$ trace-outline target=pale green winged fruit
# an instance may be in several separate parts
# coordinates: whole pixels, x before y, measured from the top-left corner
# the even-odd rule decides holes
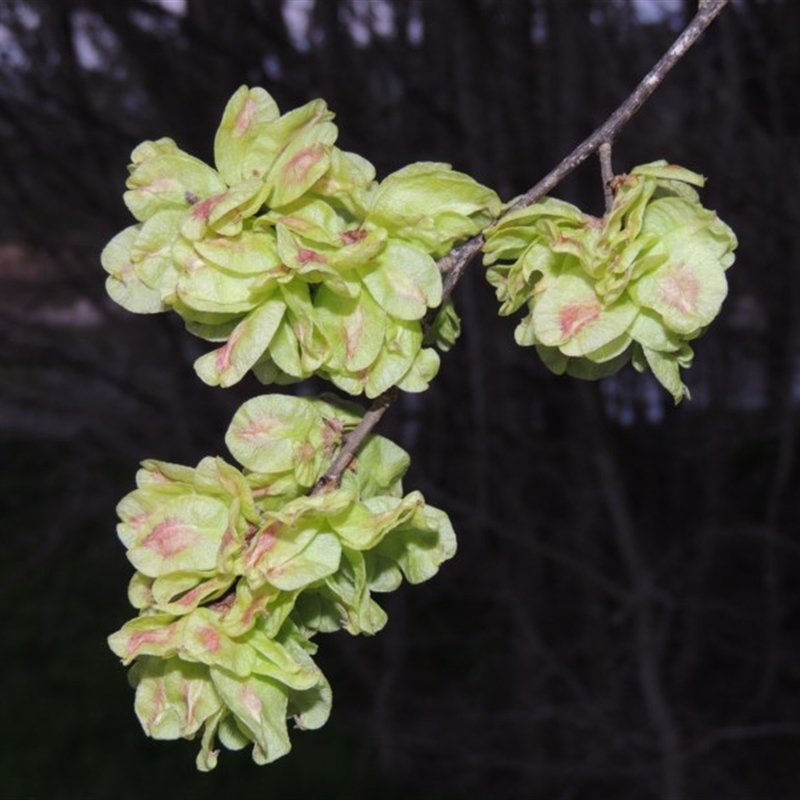
[[[214,143],[215,169],[179,149],[171,138],[143,143],[133,151],[125,201],[138,223],[116,235],[101,254],[111,298],[136,313],[178,312],[191,332],[217,346],[194,365],[204,383],[226,387],[238,383],[250,369],[262,382],[284,384],[319,375],[350,394],[373,398],[392,386],[416,392],[425,390],[439,368],[438,347],[449,347],[458,326],[454,310],[448,308],[442,334],[423,339],[423,319],[442,302],[442,280],[435,261],[457,242],[477,234],[501,212],[497,194],[444,163],[420,163],[401,169],[378,183],[369,161],[336,148],[337,129],[325,102],[319,99],[281,115],[273,99],[264,89],[240,87],[226,106]]]
[[[129,587],[129,598],[139,615],[109,637],[110,648],[131,668],[130,679],[136,690],[135,711],[146,733],[156,739],[202,738],[197,768],[211,770],[218,758],[215,741],[234,751],[251,745],[253,758],[259,764],[269,763],[290,750],[287,720],[306,730],[322,726],[330,713],[332,696],[329,684],[313,660],[316,633],[345,629],[352,634],[378,632],[388,619],[372,595],[396,589],[404,577],[413,584],[429,579],[455,552],[457,542],[446,514],[427,505],[419,491],[403,495],[402,478],[409,465],[408,454],[385,438],[374,435],[367,439],[337,488],[310,492],[338,454],[345,433],[359,422],[362,412],[357,406],[271,394],[249,400],[235,413],[225,440],[243,470],[217,458],[204,458],[195,468],[147,460],[137,475],[137,488],[120,501],[118,533],[136,570]]]
[[[483,249],[488,281],[495,287],[502,315],[509,315],[526,305],[527,313],[514,332],[517,344],[536,347],[544,363],[554,372],[592,379],[608,376],[630,362],[640,371],[649,368],[677,402],[689,393],[681,378],[679,368],[691,366],[693,352],[689,343],[702,334],[719,312],[727,291],[726,269],[733,263],[737,241],[733,231],[712,212],[701,205],[694,186],[703,186],[704,178],[688,170],[659,161],[638,167],[615,180],[613,206],[602,219],[587,215],[571,204],[551,198],[507,214],[487,232]]]

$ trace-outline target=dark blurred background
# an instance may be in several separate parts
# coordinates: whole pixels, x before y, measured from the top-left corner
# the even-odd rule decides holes
[[[460,553],[429,583],[388,596],[389,626],[374,639],[322,636],[319,662],[334,686],[334,716],[322,731],[294,735],[295,751],[274,765],[256,769],[246,753],[225,753],[211,776],[194,772],[195,744],[150,742],[134,718],[131,689],[104,638],[132,615],[125,594],[131,568],[115,535],[115,503],[132,487],[136,464],[145,456],[194,464],[205,453],[224,453],[223,434],[235,406],[264,388],[249,379],[229,391],[204,387],[190,366],[205,347],[168,316],[131,316],[107,300],[98,252],[130,219],[121,199],[130,151],[140,140],[168,135],[191,153],[210,160],[214,132],[227,98],[242,83],[268,88],[284,111],[322,95],[337,114],[341,145],[373,160],[380,176],[413,160],[445,160],[510,198],[532,186],[622,101],[695,12],[692,0],[0,0],[0,597],[5,608],[0,646],[0,793],[10,800],[244,796],[294,798],[750,799],[800,797],[800,573],[798,444],[800,255],[800,3],[794,0],[735,0],[614,144],[614,166],[620,172],[657,157],[680,163],[709,177],[703,200],[739,233],[740,245],[723,314],[697,347],[696,365],[686,376],[694,399],[676,408],[652,379],[629,372],[597,385],[554,377],[512,339],[515,320],[498,319],[492,292],[475,263],[455,293],[465,332],[428,393],[398,401],[380,428],[413,452],[407,484],[450,513],[459,536]],[[604,200],[594,158],[553,193],[599,214]]]

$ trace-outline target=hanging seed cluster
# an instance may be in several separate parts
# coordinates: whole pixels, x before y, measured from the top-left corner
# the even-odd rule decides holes
[[[325,102],[318,99],[283,115],[264,89],[241,87],[228,103],[215,139],[215,169],[179,149],[171,138],[145,142],[134,150],[124,200],[138,223],[120,232],[101,254],[110,296],[128,310],[141,313],[177,311],[192,333],[218,346],[194,364],[199,377],[210,385],[231,386],[251,370],[265,383],[289,384],[318,374],[347,393],[373,398],[392,386],[414,392],[424,390],[439,368],[439,354],[423,342],[422,318],[442,302],[442,280],[435,261],[457,241],[478,233],[502,208],[496,193],[442,163],[415,163],[376,183],[374,167],[364,158],[336,147],[337,129]],[[455,328],[443,325],[445,347],[452,342]]]
[[[727,292],[726,270],[733,262],[736,239],[731,229],[701,203],[694,186],[703,186],[704,178],[688,170],[660,161],[644,165],[615,180],[613,207],[600,219],[586,214],[575,206],[552,198],[512,212],[487,232],[484,254],[488,281],[495,287],[502,315],[510,315],[525,306],[528,312],[515,331],[517,344],[536,347],[544,363],[556,374],[566,373],[582,378],[606,377],[631,362],[638,371],[649,369],[678,402],[688,394],[679,370],[691,365],[693,353],[690,342],[701,335],[718,313]]]

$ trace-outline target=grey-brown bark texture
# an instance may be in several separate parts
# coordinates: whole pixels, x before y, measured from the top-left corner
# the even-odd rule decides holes
[[[413,452],[408,484],[451,513],[461,552],[430,585],[402,590],[388,603],[389,625],[374,641],[331,637],[321,661],[334,686],[334,718],[326,730],[301,737],[288,765],[254,771],[234,754],[226,771],[198,782],[186,751],[142,746],[121,673],[104,651],[103,637],[124,619],[127,566],[113,536],[113,502],[131,487],[136,461],[144,457],[190,462],[223,449],[222,434],[234,407],[261,389],[254,381],[226,391],[203,387],[190,368],[202,347],[168,317],[134,318],[107,302],[97,254],[128,219],[121,198],[130,149],[141,139],[170,135],[187,151],[210,159],[213,132],[226,99],[242,83],[265,86],[285,110],[322,95],[337,114],[341,144],[373,160],[381,176],[413,160],[447,160],[510,199],[533,185],[624,100],[695,10],[693,3],[653,16],[656,0],[329,0],[314,2],[185,0],[0,0],[0,383],[2,596],[16,615],[1,650],[9,717],[20,727],[2,774],[10,796],[143,796],[151,773],[181,796],[263,790],[287,780],[280,797],[304,797],[315,769],[326,796],[560,798],[795,798],[800,792],[800,687],[797,421],[800,186],[800,3],[735,1],[614,143],[616,170],[662,157],[708,175],[704,199],[738,232],[740,245],[726,308],[714,329],[698,343],[696,364],[687,377],[694,399],[678,408],[648,379],[629,372],[600,384],[580,384],[548,374],[531,351],[518,349],[476,264],[454,293],[465,331],[427,395],[400,398],[379,428]],[[598,165],[591,160],[553,192],[598,213],[604,204]],[[41,708],[34,720],[20,698],[36,695]],[[73,659],[76,639],[87,650],[80,669]]]

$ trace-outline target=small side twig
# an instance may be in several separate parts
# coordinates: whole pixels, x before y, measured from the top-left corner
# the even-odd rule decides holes
[[[314,486],[311,493],[313,495],[322,493],[330,488],[334,488],[338,485],[345,470],[349,467],[361,445],[381,418],[396,397],[398,392],[397,388],[393,387],[377,397],[356,427],[345,437],[343,445],[330,467]]]
[[[730,0],[700,0],[697,13],[670,47],[629,96],[608,118],[604,123],[582,142],[539,182],[507,208],[503,215],[536,202],[542,198],[604,144],[608,145],[610,171],[610,143],[637,112],[674,67],[726,6]],[[344,471],[352,461],[357,450],[397,396],[397,389],[391,389],[375,399],[359,425],[347,436],[342,449],[328,471],[318,482],[312,491],[316,493],[337,485]],[[443,276],[443,302],[447,300],[472,259],[480,252],[484,242],[484,234],[478,234],[452,250],[437,263]],[[426,319],[429,324],[434,310]]]

